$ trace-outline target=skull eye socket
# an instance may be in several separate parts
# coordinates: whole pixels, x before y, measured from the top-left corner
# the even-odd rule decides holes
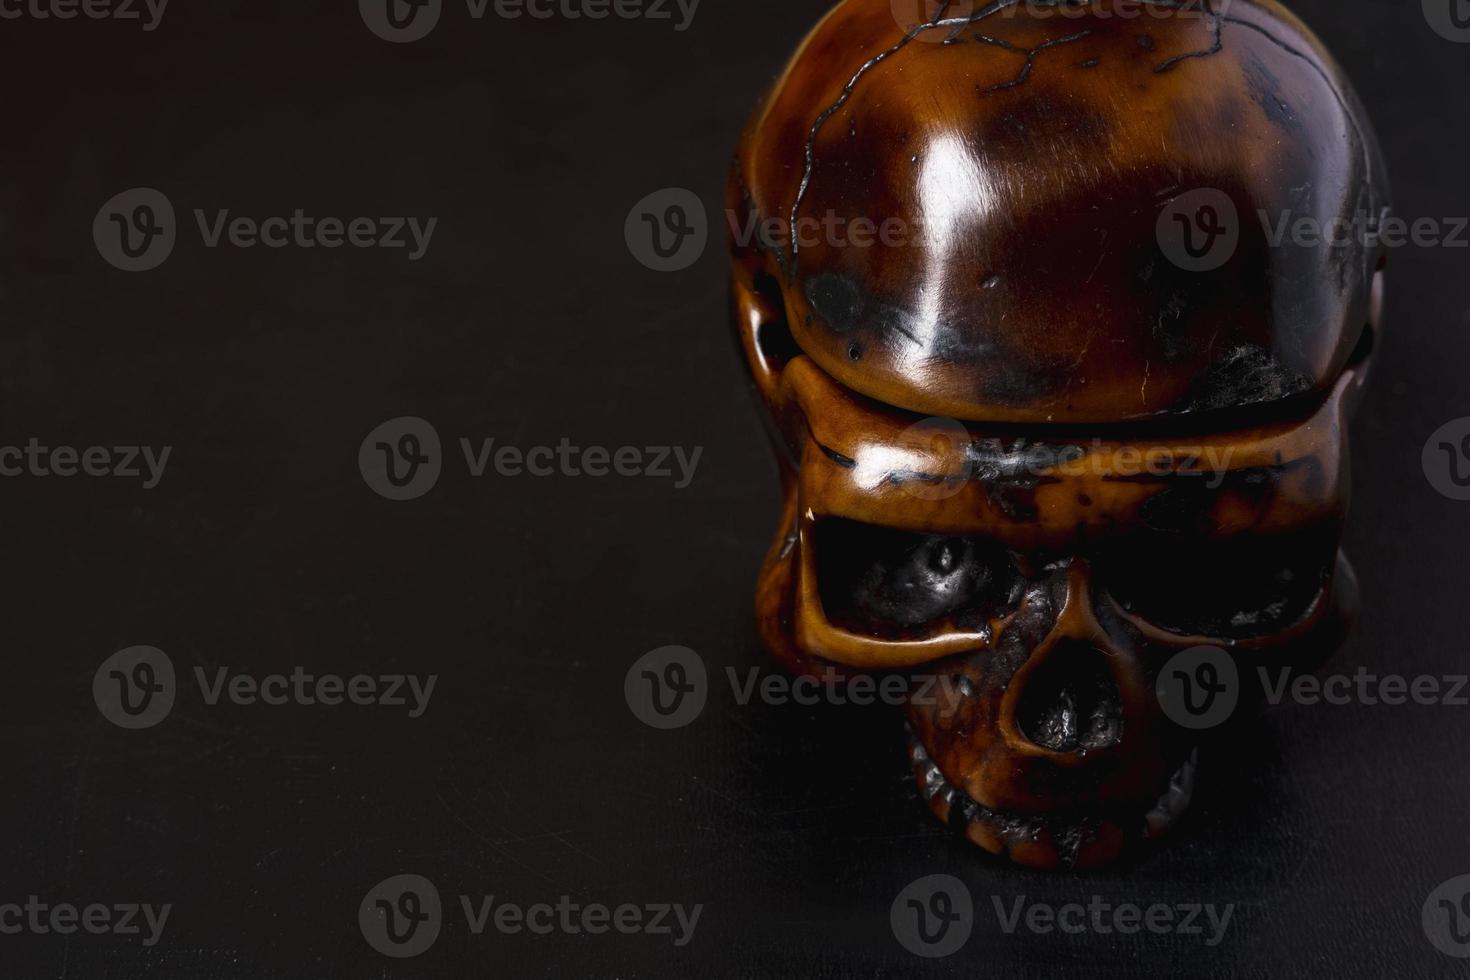
[[[818,522],[815,537],[815,561],[819,593],[827,619],[839,628],[888,639],[914,639],[946,629],[979,631],[1018,600],[1022,580],[1008,552],[993,543],[981,538],[912,533],[835,518]]]
[[[1224,541],[1185,542],[1168,535],[1149,535],[1113,552],[1098,570],[1107,590],[1123,608],[1162,629],[1181,634],[1228,638],[1261,637],[1284,629],[1302,620],[1327,584],[1335,562],[1336,544],[1326,532],[1304,532],[1285,536]]]

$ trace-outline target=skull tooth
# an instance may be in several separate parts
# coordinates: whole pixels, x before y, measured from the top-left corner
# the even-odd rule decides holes
[[[1166,827],[1181,815],[1188,806],[1192,796],[1197,752],[1192,752],[1191,757],[1182,764],[1171,777],[1167,788],[1146,818],[1150,824]]]
[[[931,800],[941,789],[946,788],[947,784],[937,767],[930,763],[923,771],[923,794],[926,800]]]
[[[1035,839],[1047,826],[1044,819],[1006,815],[989,809],[948,781],[915,738],[909,747],[923,800],[931,803],[937,798],[943,801],[951,826],[962,832],[968,826],[981,825],[1014,838]],[[1193,753],[1172,775],[1167,787],[1145,819],[1148,825],[1146,836],[1153,837],[1163,832],[1187,809],[1192,792],[1197,755]]]

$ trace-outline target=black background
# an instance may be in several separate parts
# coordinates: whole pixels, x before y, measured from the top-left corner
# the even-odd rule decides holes
[[[623,240],[624,217],[650,191],[687,186],[717,215],[725,168],[743,118],[826,0],[704,0],[686,33],[666,21],[474,20],[453,0],[427,40],[396,46],[369,34],[350,0],[175,0],[156,32],[125,22],[0,20],[0,84],[6,120],[0,187],[0,444],[174,446],[158,488],[107,478],[0,480],[4,658],[0,756],[0,901],[173,903],[165,938],[0,936],[3,977],[168,978],[639,976],[1466,976],[1424,938],[1419,910],[1436,884],[1470,870],[1463,707],[1281,707],[1206,758],[1194,809],[1169,842],[1137,867],[1090,876],[1036,874],[989,859],[935,825],[908,782],[899,719],[890,710],[736,704],[722,670],[764,666],[750,614],[753,578],[777,514],[776,476],[727,331],[721,229],[692,269],[660,275],[635,262]],[[1347,544],[1363,582],[1364,616],[1331,669],[1439,675],[1465,671],[1466,509],[1430,488],[1419,459],[1430,432],[1470,410],[1470,251],[1409,247],[1397,250],[1376,382],[1354,432],[1355,503]],[[1470,48],[1435,35],[1415,2],[1303,0],[1293,6],[1341,59],[1379,127],[1403,217],[1469,215]],[[103,658],[134,643],[165,649],[179,669],[439,674],[431,709],[414,721],[393,708],[206,706],[189,683],[163,725],[127,733],[99,716],[90,683]],[[299,207],[316,216],[415,215],[441,219],[426,258],[410,263],[402,251],[204,248],[191,209],[264,217]],[[694,941],[676,949],[668,936],[469,935],[456,908],[459,893],[515,902],[704,903]],[[1002,934],[989,900],[1084,901],[1094,893],[1113,903],[1237,902],[1225,941],[1210,949],[1197,937]],[[491,437],[509,443],[704,447],[695,480],[469,477],[455,441]],[[953,958],[923,962],[900,949],[888,927],[889,902],[913,878],[943,870],[965,879],[980,909],[974,937]],[[451,910],[438,944],[416,960],[387,960],[363,942],[356,907],[374,882],[407,871],[433,879]],[[442,479],[424,499],[393,503],[370,492],[356,467],[359,442],[380,422],[406,414],[430,419],[450,450]],[[646,728],[623,702],[623,676],[636,657],[668,643],[695,648],[717,678],[703,716],[676,733]],[[164,190],[180,214],[180,244],[161,269],[130,275],[105,264],[91,241],[92,217],[110,196],[137,185]]]

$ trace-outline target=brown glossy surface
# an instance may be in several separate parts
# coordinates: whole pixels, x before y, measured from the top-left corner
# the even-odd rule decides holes
[[[952,3],[930,31],[904,33],[888,0],[850,0],[837,7],[810,35],[753,118],[739,148],[731,201],[743,221],[767,222],[776,235],[741,252],[750,269],[782,281],[794,340],[827,372],[855,390],[911,411],[985,421],[1109,421],[1188,413],[1326,391],[1345,363],[1365,322],[1376,249],[1271,246],[1269,238],[1283,214],[1322,222],[1378,214],[1386,204],[1381,163],[1355,97],[1333,63],[1293,16],[1272,2],[1163,6],[1143,16],[1128,2],[1061,14],[1036,3]],[[1161,206],[1199,188],[1222,191],[1236,208],[1234,255],[1215,271],[1185,271],[1169,260],[1155,234]],[[864,248],[863,219],[888,235]]]
[[[981,847],[1032,867],[1100,866],[1167,829],[1189,803],[1198,734],[1164,709],[1155,690],[1172,657],[1202,644],[1229,652],[1249,705],[1258,666],[1313,667],[1339,642],[1357,596],[1353,572],[1337,549],[1348,500],[1346,424],[1365,381],[1383,293],[1377,248],[1270,245],[1256,212],[1329,218],[1386,207],[1377,148],[1352,96],[1312,37],[1275,3],[1233,3],[1227,13],[1157,4],[1177,16],[1124,18],[998,3],[905,35],[886,0],[847,0],[815,29],[746,129],[731,178],[730,207],[740,217],[839,215],[924,224],[926,236],[904,243],[734,241],[733,323],[781,458],[785,511],[758,582],[757,611],[764,644],[791,670],[904,671],[930,696],[910,698],[911,756],[919,789],[934,813]],[[1205,186],[1224,191],[1242,215],[1238,244],[1218,269],[1191,272],[1171,261],[1156,226],[1176,195]]]

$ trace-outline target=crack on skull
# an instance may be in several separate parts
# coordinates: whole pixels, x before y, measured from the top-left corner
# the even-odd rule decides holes
[[[1154,74],[1162,74],[1168,72],[1187,60],[1210,57],[1223,50],[1223,17],[1214,11],[1210,0],[1201,0],[1202,4],[1201,9],[1210,20],[1210,27],[1213,40],[1211,46],[1205,49],[1187,52],[1165,60],[1154,68]]]
[[[1023,48],[1000,39],[982,34],[973,35],[976,40],[1013,52],[1026,54],[1026,60],[1017,76],[1009,81],[995,84],[985,89],[986,94],[1018,87],[1028,80],[1038,55],[1042,52],[1054,47],[1081,40],[1092,35],[1093,31],[1089,29],[1044,42],[1032,48]]]

